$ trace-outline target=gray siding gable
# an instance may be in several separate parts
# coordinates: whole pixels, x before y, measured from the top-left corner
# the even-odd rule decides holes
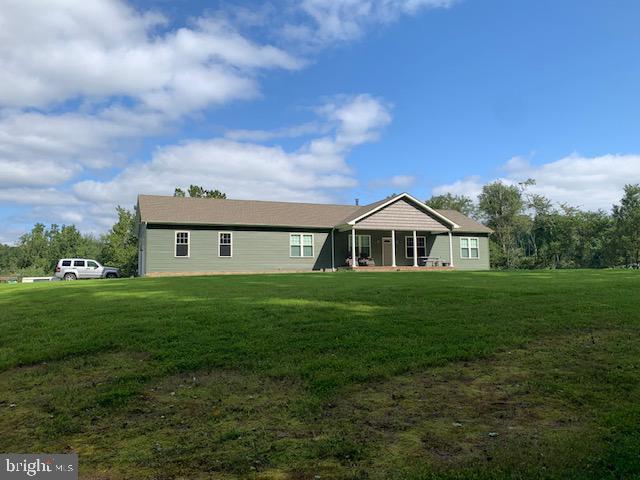
[[[448,227],[424,210],[418,208],[414,205],[403,199],[401,199],[368,216],[356,223],[356,228],[389,230],[393,229],[400,230],[415,230],[439,232],[448,231]]]

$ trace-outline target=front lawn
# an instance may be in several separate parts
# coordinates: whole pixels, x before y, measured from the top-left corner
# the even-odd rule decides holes
[[[144,279],[0,286],[0,452],[78,452],[82,478],[103,479],[136,478],[419,479],[436,478],[638,478],[640,470],[640,274],[628,271],[536,272],[420,272],[259,275]]]

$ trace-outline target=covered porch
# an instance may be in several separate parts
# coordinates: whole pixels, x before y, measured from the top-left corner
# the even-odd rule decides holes
[[[453,246],[451,232],[447,233],[418,230],[378,230],[351,228],[350,230],[334,231],[332,241],[334,248],[334,266],[338,268],[375,270],[379,271],[425,269],[449,269],[454,268]]]
[[[458,225],[418,200],[405,193],[362,208],[332,230],[332,267],[368,268],[388,267],[393,270],[401,267],[422,268],[454,268],[453,239],[453,231]]]

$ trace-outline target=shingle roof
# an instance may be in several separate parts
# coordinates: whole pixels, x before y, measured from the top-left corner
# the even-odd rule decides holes
[[[339,223],[347,223],[365,214],[388,201],[389,201],[389,197],[384,199],[380,200],[364,206],[358,207],[350,214]]]
[[[138,195],[138,203],[140,222],[155,224],[257,226],[299,227],[314,228],[331,228],[345,223],[364,214],[389,200],[384,199],[365,206],[303,203],[245,200],[216,199],[147,195]],[[458,232],[490,233],[491,230],[459,212],[451,210],[438,210],[436,211],[461,227]]]
[[[455,230],[455,232],[468,233],[492,233],[493,230],[456,210],[447,210],[437,209],[436,211],[445,217],[457,224],[460,228]]]
[[[214,199],[149,195],[139,195],[138,199],[141,222],[150,223],[185,224],[198,224],[260,226],[283,226],[331,228],[338,224],[346,217],[361,207],[357,206],[266,201]]]

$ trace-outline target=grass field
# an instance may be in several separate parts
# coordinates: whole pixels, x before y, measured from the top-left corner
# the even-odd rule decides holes
[[[356,273],[168,278],[0,286],[0,452],[78,452],[82,479],[136,478],[393,479],[468,478],[640,478],[640,274],[626,271]]]

